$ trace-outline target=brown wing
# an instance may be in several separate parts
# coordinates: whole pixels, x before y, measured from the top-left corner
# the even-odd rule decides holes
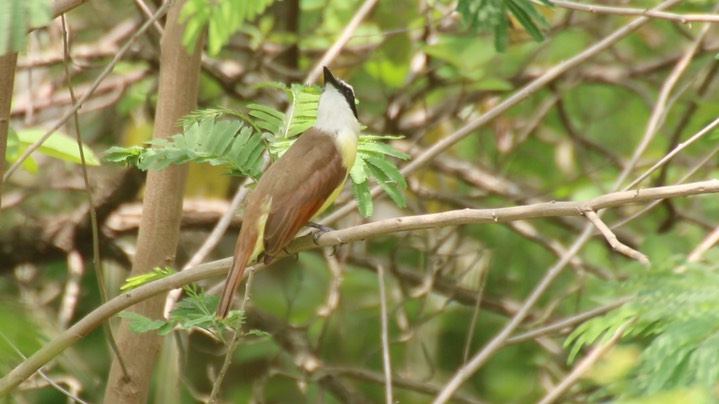
[[[341,157],[331,136],[310,128],[296,141],[283,157],[273,164],[263,178],[274,179],[271,184],[264,185],[272,188],[270,193],[272,197],[271,208],[266,224],[264,236],[266,261],[268,261],[288,244],[302,227],[315,215],[330,195],[345,180],[347,169],[343,166]]]

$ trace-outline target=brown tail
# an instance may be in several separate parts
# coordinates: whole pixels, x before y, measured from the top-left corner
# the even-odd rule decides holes
[[[243,238],[250,235],[246,235],[241,233],[238,240],[233,261],[224,284],[216,314],[219,318],[225,318],[231,306],[236,291],[243,278],[244,272],[252,252],[250,245],[254,246],[254,240],[250,243],[244,242]]]

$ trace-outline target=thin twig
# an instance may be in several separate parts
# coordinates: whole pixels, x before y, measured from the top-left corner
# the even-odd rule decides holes
[[[682,57],[676,64],[663,84],[642,138],[622,171],[615,181],[612,190],[619,189],[621,185],[630,174],[658,131],[665,119],[668,111],[667,104],[672,91],[682,75],[686,70],[704,39],[711,24],[704,24],[702,29],[688,49],[684,53]],[[649,174],[644,174],[624,188],[625,190],[633,188]]]
[[[668,153],[661,159],[626,187],[626,189],[632,188],[642,181],[657,169],[665,164],[681,151],[699,139],[713,131],[719,124],[719,118],[717,118],[687,140],[678,144],[672,151]]]
[[[632,297],[622,297],[611,303],[598,307],[589,310],[538,328],[519,334],[507,339],[507,344],[514,344],[519,343],[539,337],[569,329],[577,324],[606,313],[630,301]]]
[[[58,323],[62,330],[66,328],[74,316],[81,290],[80,285],[84,271],[84,262],[81,254],[74,249],[67,254],[67,264],[69,274],[66,281],[63,295],[58,313]]]
[[[700,168],[705,167],[708,162],[719,152],[719,145],[708,152],[702,159],[697,161],[692,168],[679,179],[675,184],[681,184],[693,176]],[[639,217],[650,210],[663,201],[658,199],[648,204],[644,207],[630,216],[622,219],[611,226],[612,230],[620,227]]]
[[[384,374],[385,400],[387,404],[393,404],[392,383],[392,371],[389,350],[388,323],[388,318],[384,279],[384,269],[381,264],[377,266],[377,274],[379,286],[381,317],[381,338]]]
[[[484,288],[486,284],[486,276],[488,272],[485,268],[480,274],[481,278],[479,287],[477,291],[477,297],[475,305],[474,305],[472,317],[469,326],[469,332],[466,338],[464,350],[463,359],[464,363],[466,363],[469,357],[471,346],[472,348],[472,342],[474,339],[474,335],[476,328],[477,321],[479,316]]]
[[[52,386],[70,399],[82,404],[86,404],[88,403],[77,396],[77,395],[67,390],[51,379],[40,369],[37,372],[48,384]],[[12,348],[23,360],[27,360],[27,358],[11,340],[0,330],[0,336],[5,340],[6,344]]]
[[[306,77],[305,82],[308,83],[313,83],[318,77],[323,67],[331,62],[350,39],[352,35],[362,21],[369,13],[377,2],[377,0],[366,0],[357,11],[352,18],[343,31],[340,36],[326,52]]]
[[[599,14],[630,15],[642,16],[681,22],[687,24],[694,22],[719,22],[719,16],[712,14],[682,14],[637,8],[632,8],[605,6],[600,5],[579,3],[569,1],[555,0],[549,2],[558,7],[574,10]]]
[[[152,16],[152,12],[145,2],[142,0],[135,0],[135,2],[142,12],[147,18],[151,18]],[[158,21],[155,21],[153,25],[155,29],[161,37],[163,35],[164,31],[164,30]]]
[[[102,304],[108,301],[108,296],[102,263],[100,254],[99,237],[99,228],[93,193],[93,189],[89,179],[86,160],[84,152],[84,146],[81,138],[79,117],[76,109],[72,114],[75,132],[76,141],[78,146],[82,176],[84,183],[84,188],[87,196],[92,238],[93,254],[93,262]],[[64,13],[61,17],[64,58],[63,63],[69,94],[73,104],[77,104],[69,67],[70,63],[70,54],[69,33]],[[121,354],[115,337],[110,325],[106,323],[103,327],[105,333],[108,339],[109,344],[122,370],[123,375],[127,377],[129,374],[124,359]]]
[[[614,250],[638,261],[645,265],[649,265],[650,262],[647,256],[620,242],[617,237],[601,219],[597,213],[593,210],[587,210],[583,212],[587,218],[600,232],[605,238],[609,244]]]
[[[340,298],[340,288],[342,284],[342,268],[335,254],[333,254],[331,248],[326,248],[322,251],[331,273],[331,282],[327,294],[325,304],[319,307],[316,311],[319,317],[327,318],[335,311],[338,306]]]
[[[686,261],[691,263],[699,261],[705,253],[719,242],[719,225],[697,245],[689,254]]]
[[[227,350],[222,367],[213,383],[213,387],[207,403],[216,403],[223,380],[226,375],[233,358],[234,353],[243,335],[241,331],[243,325],[240,325],[238,329],[233,330],[233,337],[231,341],[227,346]],[[247,269],[248,279],[245,285],[245,291],[242,303],[240,309],[245,317],[245,308],[250,298],[251,288],[254,271],[251,267]]]

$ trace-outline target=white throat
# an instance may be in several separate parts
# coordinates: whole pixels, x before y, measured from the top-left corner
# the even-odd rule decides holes
[[[343,95],[329,83],[325,88],[320,97],[316,122],[314,126],[320,130],[339,136],[350,134],[358,137],[360,130],[360,126],[358,121]]]

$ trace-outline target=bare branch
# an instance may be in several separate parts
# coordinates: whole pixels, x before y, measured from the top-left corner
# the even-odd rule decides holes
[[[649,265],[650,262],[647,256],[635,250],[620,242],[617,237],[601,219],[595,211],[591,210],[588,210],[583,212],[588,219],[600,232],[605,238],[611,247],[615,250],[629,257],[637,260],[645,265]]]
[[[468,209],[449,211],[433,214],[400,217],[382,220],[345,229],[322,234],[317,241],[320,246],[326,246],[351,242],[377,236],[404,231],[424,229],[465,224],[498,223],[533,218],[561,216],[580,216],[587,208],[594,211],[629,204],[646,202],[675,197],[719,192],[719,180],[709,180],[694,183],[642,189],[633,191],[625,191],[610,193],[582,202],[548,202],[522,206],[492,209]],[[312,242],[310,238],[304,237],[291,244],[287,249],[292,253],[309,248]]]
[[[684,14],[637,8],[615,7],[590,4],[586,4],[560,0],[550,0],[550,3],[558,7],[574,10],[598,14],[629,15],[643,16],[680,22],[686,24],[693,22],[719,22],[719,15],[709,14]]]

